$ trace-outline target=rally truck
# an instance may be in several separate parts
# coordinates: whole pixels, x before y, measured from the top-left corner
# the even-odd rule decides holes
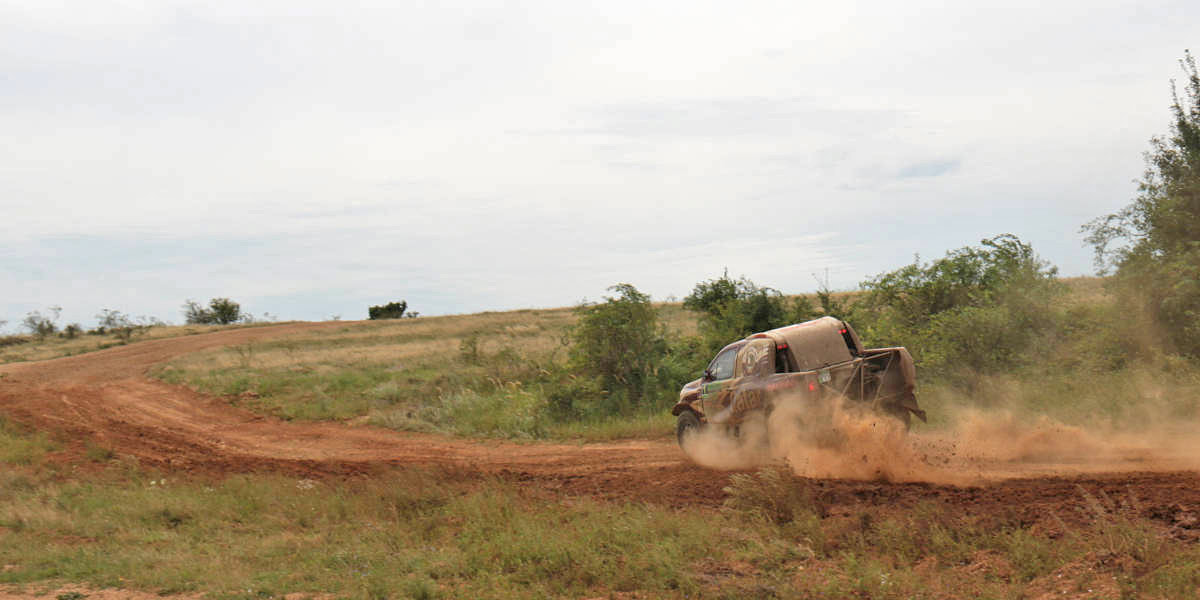
[[[800,414],[810,410],[815,414],[836,402],[868,409],[899,420],[907,429],[913,415],[925,422],[927,414],[919,408],[914,394],[915,368],[911,354],[903,347],[864,349],[852,326],[843,321],[829,316],[755,334],[724,347],[709,364],[701,377],[686,384],[672,410],[677,419],[677,437],[682,447],[687,436],[704,428],[718,426],[736,434],[740,426],[753,416],[768,416],[785,401]]]

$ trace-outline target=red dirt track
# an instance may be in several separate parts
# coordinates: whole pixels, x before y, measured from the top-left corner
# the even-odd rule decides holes
[[[119,457],[134,457],[143,465],[178,473],[211,476],[245,472],[276,472],[306,477],[367,475],[391,467],[413,466],[443,469],[471,477],[492,476],[529,485],[553,493],[650,502],[672,506],[716,506],[722,501],[729,473],[695,466],[671,441],[657,440],[602,444],[565,444],[482,441],[323,422],[288,422],[238,409],[224,400],[148,378],[148,368],[185,353],[347,324],[343,322],[293,324],[252,328],[142,342],[78,356],[38,362],[0,365],[0,414],[65,441],[68,449],[54,459],[79,463],[88,442],[110,449]],[[1081,501],[1080,489],[1124,498],[1133,494],[1146,512],[1169,522],[1175,515],[1195,513],[1200,506],[1200,474],[1182,470],[1155,472],[1133,465],[1117,473],[1029,472],[1034,476],[1000,479],[967,486],[818,479],[811,483],[832,514],[851,514],[863,507],[909,508],[927,500],[959,509],[1036,523],[1050,511],[1072,511]]]

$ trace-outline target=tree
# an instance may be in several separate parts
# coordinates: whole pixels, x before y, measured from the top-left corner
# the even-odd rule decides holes
[[[648,392],[653,388],[658,368],[666,351],[666,344],[657,311],[651,303],[649,296],[640,292],[632,284],[620,283],[608,289],[617,293],[617,297],[605,297],[602,303],[581,305],[577,310],[579,321],[571,334],[573,345],[570,352],[570,361],[575,370],[582,374],[599,378],[608,395],[610,405],[605,412],[628,412],[643,405]]]
[[[407,303],[404,299],[398,302],[391,302],[384,305],[370,306],[368,310],[369,320],[391,319],[396,319],[404,317],[407,309]],[[415,313],[410,313],[410,316],[415,316]]]
[[[1180,352],[1200,357],[1200,77],[1194,57],[1186,50],[1180,64],[1186,78],[1181,95],[1175,81],[1171,80],[1172,120],[1169,136],[1150,138],[1151,149],[1144,154],[1146,169],[1138,186],[1139,193],[1132,203],[1117,212],[1100,217],[1084,225],[1086,240],[1095,250],[1097,267],[1101,274],[1115,269],[1114,286],[1123,302],[1145,310],[1162,328],[1168,341]]]
[[[243,318],[239,304],[228,298],[214,298],[210,300],[207,308],[192,300],[187,300],[183,306],[183,310],[186,323],[191,324],[216,324],[225,325],[240,322]]]
[[[53,334],[57,331],[57,327],[56,323],[61,313],[61,307],[57,306],[53,306],[48,309],[50,315],[46,316],[37,311],[33,311],[27,314],[22,321],[22,326],[26,328],[30,333],[41,339]]]
[[[103,309],[96,317],[103,331],[112,334],[123,343],[129,343],[135,336],[143,333],[156,325],[163,325],[159,321],[145,317],[140,317],[136,320],[117,310]]]
[[[232,324],[238,322],[242,317],[240,305],[228,298],[212,298],[209,304],[215,323],[223,325]]]
[[[683,302],[684,308],[702,313],[700,326],[706,346],[713,351],[729,343],[752,333],[763,331],[789,324],[798,316],[808,317],[813,311],[812,302],[801,298],[790,312],[785,297],[779,291],[769,287],[759,286],[745,277],[735,280],[725,271],[721,277],[698,283]]]

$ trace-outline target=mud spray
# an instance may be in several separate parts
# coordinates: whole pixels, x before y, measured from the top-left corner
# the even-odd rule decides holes
[[[996,479],[1104,472],[1186,470],[1200,468],[1200,429],[1193,422],[1144,426],[1134,433],[1114,427],[1083,427],[1061,423],[1047,417],[1020,419],[1007,411],[966,409],[950,415],[949,425],[931,430],[918,427],[909,432],[901,421],[861,408],[851,401],[837,400],[820,409],[797,398],[782,398],[770,416],[741,424],[737,429],[711,425],[686,440],[684,450],[699,464],[722,470],[748,469],[774,463],[787,463],[798,476],[967,485]]]

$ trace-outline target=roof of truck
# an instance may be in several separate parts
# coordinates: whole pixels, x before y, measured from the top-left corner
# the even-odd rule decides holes
[[[800,370],[808,370],[819,369],[829,365],[851,360],[853,355],[844,335],[849,330],[849,326],[841,320],[827,316],[813,320],[767,331],[749,336],[753,338],[769,338],[775,341],[777,348],[786,347]],[[857,343],[857,339],[854,335],[852,339]]]

